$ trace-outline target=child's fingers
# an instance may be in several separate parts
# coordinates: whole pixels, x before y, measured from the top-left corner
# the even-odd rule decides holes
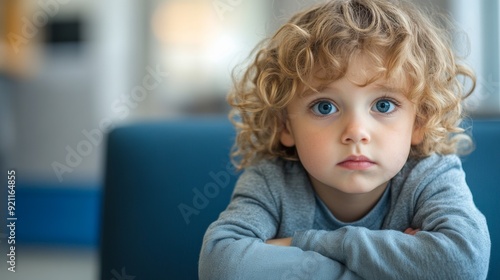
[[[404,231],[405,234],[414,235],[419,231],[421,230],[419,229],[417,229],[409,228]]]
[[[288,238],[271,239],[266,241],[267,244],[281,246],[290,246],[292,238],[290,237]]]

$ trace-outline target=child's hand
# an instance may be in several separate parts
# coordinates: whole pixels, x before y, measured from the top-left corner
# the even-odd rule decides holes
[[[421,230],[419,229],[408,228],[403,232],[410,235],[414,235]]]
[[[279,246],[290,246],[291,244],[292,238],[290,237],[286,238],[272,239],[270,239],[266,241],[266,244],[274,245]]]

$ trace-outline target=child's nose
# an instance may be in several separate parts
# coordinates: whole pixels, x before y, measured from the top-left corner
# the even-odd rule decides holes
[[[346,120],[343,133],[342,132],[341,139],[342,143],[347,144],[352,144],[352,143],[356,144],[360,143],[365,144],[370,142],[370,135],[365,121],[361,117],[357,116],[352,116]]]

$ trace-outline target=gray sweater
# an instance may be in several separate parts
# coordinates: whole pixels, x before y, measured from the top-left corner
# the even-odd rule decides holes
[[[204,238],[200,256],[199,271],[200,279],[485,279],[487,274],[491,244],[485,218],[474,205],[459,158],[453,155],[447,156],[434,155],[419,161],[410,160],[392,180],[380,200],[366,216],[354,223],[343,223],[336,219],[315,194],[301,163],[281,160],[266,161],[247,169],[240,177],[228,207],[208,229]],[[269,245],[264,242],[270,238],[292,237],[292,246],[288,247]],[[408,227],[422,229],[415,236],[402,233]]]

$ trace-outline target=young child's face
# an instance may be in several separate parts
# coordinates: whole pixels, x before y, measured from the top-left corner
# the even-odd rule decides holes
[[[421,140],[421,133],[414,127],[415,115],[415,108],[403,93],[404,81],[396,81],[378,80],[364,87],[359,87],[375,73],[370,63],[362,54],[351,62],[346,76],[329,84],[318,93],[310,93],[296,96],[287,107],[287,116],[286,127],[280,136],[281,143],[289,148],[295,146],[300,160],[309,174],[313,186],[333,188],[344,193],[355,194],[368,193],[380,187],[385,188],[389,180],[397,174],[406,162],[412,144],[418,144]]]

